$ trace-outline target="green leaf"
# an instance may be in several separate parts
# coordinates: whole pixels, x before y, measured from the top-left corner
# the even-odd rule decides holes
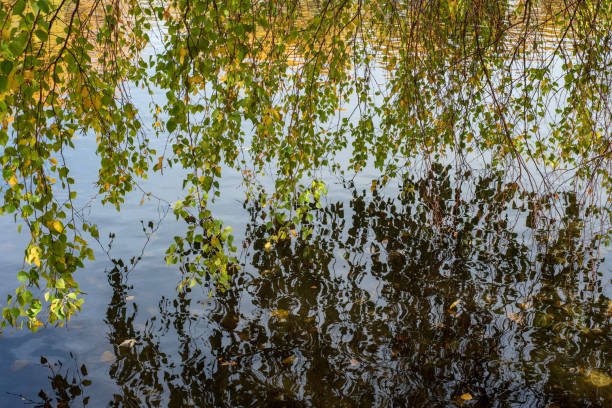
[[[20,271],[17,276],[18,280],[23,283],[25,283],[29,278],[29,274],[24,271]]]

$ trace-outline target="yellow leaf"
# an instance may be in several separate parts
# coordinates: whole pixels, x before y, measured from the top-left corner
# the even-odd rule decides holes
[[[293,229],[292,228],[291,233],[295,238],[297,235],[297,233],[295,229]]]
[[[32,325],[36,327],[44,326],[43,325],[43,323],[36,319],[32,319],[31,322]]]
[[[460,398],[463,400],[471,400],[472,398],[471,394],[469,393],[465,393],[460,396]]]
[[[282,363],[285,364],[289,364],[296,360],[298,358],[295,356],[291,356],[282,360]]]
[[[276,317],[280,319],[284,319],[288,317],[289,316],[289,312],[286,310],[282,309],[278,309],[270,312],[270,316],[272,317]]]
[[[593,370],[588,370],[587,375],[588,380],[596,387],[604,387],[608,386],[612,384],[612,378],[608,375],[597,370],[591,369]]]
[[[451,310],[458,305],[461,301],[462,300],[458,300],[454,302],[450,305],[449,310]]]
[[[96,93],[92,99],[92,101],[93,105],[96,110],[100,110],[102,104],[100,95]]]
[[[517,313],[508,313],[507,316],[508,318],[518,324],[522,323],[523,319],[521,315]]]
[[[182,64],[184,61],[185,56],[187,55],[188,51],[186,48],[181,48],[179,52],[180,57],[179,62]]]
[[[52,225],[55,230],[59,233],[61,233],[63,230],[64,229],[62,223],[60,221],[56,220],[55,220]]]
[[[49,160],[53,165],[57,165],[57,160],[54,158],[50,158]]]
[[[41,249],[37,246],[30,246],[27,252],[27,256],[26,256],[25,260],[28,264],[32,264],[33,262],[36,266],[40,267],[40,256],[42,253]]]
[[[272,246],[273,245],[269,242],[267,242],[264,246],[266,251],[269,251]]]
[[[18,181],[15,176],[13,176],[9,179],[9,183],[11,187],[15,186],[18,182]]]

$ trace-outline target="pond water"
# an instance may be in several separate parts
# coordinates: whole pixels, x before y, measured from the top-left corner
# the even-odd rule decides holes
[[[589,235],[586,216],[571,193],[554,200],[563,210],[557,220],[542,215],[537,225],[530,220],[533,214],[513,184],[505,184],[499,172],[459,172],[435,163],[427,173],[408,177],[397,186],[374,192],[361,180],[332,184],[323,209],[315,212],[314,233],[309,239],[291,237],[266,250],[265,208],[244,202],[238,179],[226,178],[224,189],[230,193],[216,210],[235,227],[242,269],[235,272],[231,289],[210,294],[214,281],[180,294],[175,290],[180,274],[176,267],[167,267],[161,262],[169,240],[184,228],[162,204],[132,194],[121,212],[93,205],[88,216],[100,224],[104,246],[114,237],[110,251],[97,250],[97,260],[78,273],[86,294],[86,307],[64,328],[45,328],[34,334],[26,331],[6,332],[0,350],[0,406],[15,406],[61,400],[73,406],[449,406],[608,406],[612,399],[609,373],[612,361],[610,262]],[[20,234],[3,233],[2,279],[9,282],[22,261]],[[167,201],[179,196],[175,173],[151,180]],[[86,154],[73,157],[75,164],[94,174]],[[84,153],[94,142],[86,138],[77,140]],[[14,228],[2,218],[4,232]],[[155,231],[147,241],[150,220]],[[129,260],[142,255],[134,267]]]
[[[224,166],[220,197],[211,210],[234,230],[240,268],[233,268],[231,287],[222,290],[213,279],[181,292],[176,288],[183,275],[181,266],[166,266],[163,258],[174,236],[183,236],[188,226],[171,212],[173,203],[185,197],[181,185],[186,171],[173,167],[154,175],[128,196],[120,212],[95,200],[98,163],[95,135],[75,139],[75,149],[65,153],[68,166],[79,177],[76,185],[82,217],[99,226],[101,240],[95,251],[96,259],[75,275],[86,295],[84,307],[65,327],[43,327],[37,332],[6,330],[0,340],[0,407],[36,406],[191,407],[447,407],[612,407],[612,262],[608,245],[610,215],[586,204],[582,193],[568,188],[536,196],[526,192],[507,173],[489,168],[478,154],[468,155],[469,166],[449,158],[423,162],[380,189],[372,181],[379,173],[368,167],[350,179],[332,172],[324,176],[329,190],[320,209],[312,209],[313,234],[305,238],[295,233],[268,246],[267,208],[245,197],[242,174]],[[16,285],[15,272],[22,268],[28,232],[18,233],[11,216],[0,217],[0,272],[2,301]],[[135,89],[134,99],[145,113],[151,97]],[[201,248],[196,245],[184,250],[185,259],[196,256]],[[373,79],[383,81],[389,73],[372,72]],[[155,122],[152,115],[142,119],[148,126]],[[164,97],[155,94],[155,102],[164,105]],[[337,152],[340,161],[350,160],[343,152]],[[142,191],[154,191],[155,197],[145,196]]]

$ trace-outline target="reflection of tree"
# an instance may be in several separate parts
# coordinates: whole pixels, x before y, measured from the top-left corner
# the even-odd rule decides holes
[[[111,406],[415,406],[461,405],[461,394],[471,393],[470,406],[546,406],[551,403],[574,406],[599,406],[612,399],[606,388],[597,388],[588,382],[588,369],[610,369],[611,328],[595,259],[597,242],[588,240],[581,227],[584,214],[571,194],[563,196],[565,214],[557,221],[541,212],[535,221],[532,206],[523,205],[529,197],[521,196],[515,184],[504,184],[498,174],[449,174],[449,168],[434,165],[424,179],[405,178],[399,197],[390,200],[374,190],[372,198],[355,190],[347,208],[344,203],[333,203],[316,212],[311,238],[281,240],[268,251],[263,248],[269,233],[261,221],[263,209],[251,205],[246,240],[252,265],[235,274],[232,287],[205,302],[197,302],[189,290],[159,302],[159,316],[151,318],[142,330],[133,326],[137,308],[129,312],[125,299],[130,288],[124,280],[126,268],[119,260],[108,276],[114,293],[106,313],[116,359],[109,373],[122,392],[113,396]],[[515,222],[540,226],[518,234]],[[135,339],[133,347],[118,346],[127,339]]]

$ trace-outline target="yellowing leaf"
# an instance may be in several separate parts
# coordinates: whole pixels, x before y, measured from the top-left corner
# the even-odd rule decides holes
[[[57,160],[54,158],[50,158],[49,160],[53,165],[57,165]]]
[[[266,251],[269,251],[272,246],[273,245],[269,242],[265,242],[267,243],[264,246]]]
[[[508,313],[507,316],[508,318],[518,324],[522,323],[523,319],[521,315],[517,313]]]
[[[461,301],[462,300],[458,300],[454,302],[450,305],[449,310],[451,310],[458,305]]]
[[[296,360],[298,358],[295,356],[291,356],[282,360],[282,364],[289,364]]]
[[[18,181],[15,176],[13,176],[9,179],[9,183],[11,187],[15,186],[18,182]]]
[[[106,363],[110,363],[114,362],[116,357],[115,356],[111,351],[107,350],[108,351],[104,351],[100,357],[100,361]]]
[[[64,228],[61,222],[57,220],[55,220],[52,225],[54,230],[60,233],[62,232]]]
[[[604,387],[608,386],[612,384],[612,378],[608,375],[597,370],[591,369],[593,370],[588,370],[587,374],[587,378],[589,382],[591,382],[594,386],[599,387]]]
[[[27,254],[25,260],[28,264],[32,264],[33,262],[36,266],[40,267],[40,257],[42,253],[41,249],[37,246],[30,246],[28,250],[27,249]]]
[[[119,345],[120,348],[132,348],[136,343],[137,342],[136,339],[128,339],[126,340],[125,340],[121,343]]]
[[[180,48],[179,55],[180,55],[179,62],[182,64],[184,61],[185,56],[187,55],[188,51],[186,48],[182,48],[181,50]]]
[[[289,312],[286,310],[282,309],[278,309],[270,312],[270,316],[272,317],[276,317],[280,319],[284,319],[288,317],[289,316]]]
[[[465,401],[466,400],[471,400],[472,398],[471,394],[469,393],[465,393],[461,395],[460,398]]]

